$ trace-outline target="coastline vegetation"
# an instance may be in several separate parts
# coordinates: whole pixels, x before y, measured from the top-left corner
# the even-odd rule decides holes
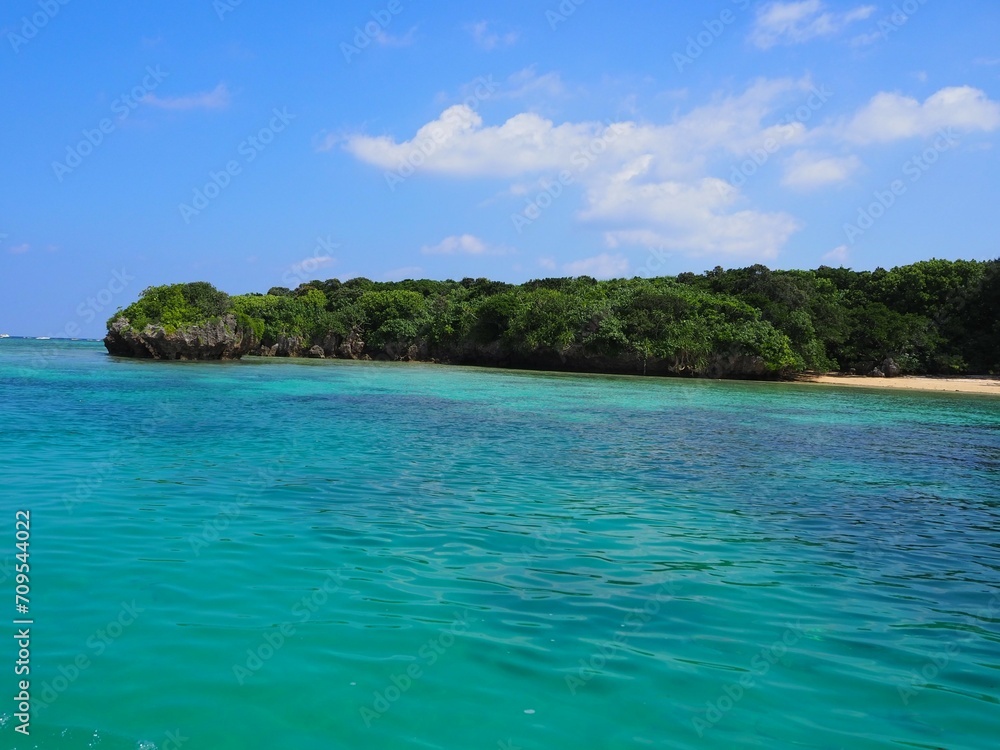
[[[168,333],[231,315],[252,337],[251,354],[305,355],[382,359],[412,359],[536,368],[735,377],[782,377],[809,370],[869,373],[891,359],[901,374],[986,374],[1000,372],[1000,262],[929,260],[887,270],[863,271],[826,267],[808,271],[772,271],[762,265],[669,277],[598,280],[589,277],[540,279],[516,285],[481,278],[456,281],[412,280],[380,283],[363,278],[307,281],[294,290],[275,286],[267,292],[230,296],[205,282],[149,287],[136,302],[112,316],[107,324],[124,317],[133,331],[159,325]]]

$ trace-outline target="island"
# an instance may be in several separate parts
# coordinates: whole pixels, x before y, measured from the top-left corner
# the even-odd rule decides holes
[[[485,279],[374,281],[365,278],[313,280],[299,286],[231,296],[204,282],[149,287],[138,300],[110,317],[104,344],[111,355],[162,360],[234,360],[245,356],[331,358],[362,360],[414,361],[563,371],[750,379],[789,379],[806,372],[839,372],[888,378],[906,374],[967,375],[1000,373],[1000,261],[930,260],[885,270],[861,271],[823,266],[809,271],[772,270],[760,265],[670,276],[599,281],[591,277],[547,278],[516,284]]]

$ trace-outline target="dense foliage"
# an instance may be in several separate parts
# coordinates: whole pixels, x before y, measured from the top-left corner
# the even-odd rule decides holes
[[[193,283],[169,285],[147,288],[141,295],[139,300],[128,307],[125,313],[132,325],[137,328],[143,328],[150,323],[161,325],[170,330],[198,323],[206,319],[218,317],[230,310],[232,303],[229,295],[216,289],[208,282],[193,282]],[[113,319],[123,312],[119,311],[108,323],[109,327]]]
[[[814,271],[774,271],[762,266],[649,279],[635,278],[599,282],[589,277],[541,279],[517,286],[488,280],[375,282],[367,279],[312,281],[292,290],[275,286],[266,293],[230,297],[203,282],[148,288],[137,302],[120,312],[137,329],[151,323],[175,328],[231,313],[267,348],[282,342],[282,353],[298,354],[317,344],[332,356],[427,359],[457,362],[604,371],[761,376],[776,376],[809,369],[870,371],[889,358],[910,373],[988,373],[1000,371],[1000,262],[933,260],[887,270],[858,272],[824,266]]]

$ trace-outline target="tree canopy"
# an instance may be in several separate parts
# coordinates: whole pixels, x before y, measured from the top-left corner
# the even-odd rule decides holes
[[[205,282],[151,287],[135,303],[117,313],[138,329],[150,324],[176,328],[231,313],[267,347],[287,336],[312,344],[350,337],[361,342],[366,356],[384,357],[416,347],[424,357],[443,361],[630,372],[656,362],[660,371],[682,374],[708,373],[720,361],[756,362],[760,375],[784,375],[806,370],[870,370],[892,357],[906,373],[990,373],[1000,371],[1000,262],[930,260],[886,270],[864,271],[825,267],[810,271],[778,271],[761,265],[670,277],[597,280],[589,277],[537,279],[518,285],[482,279],[377,282],[366,279],[311,281],[293,289],[273,287],[265,294],[226,295]]]

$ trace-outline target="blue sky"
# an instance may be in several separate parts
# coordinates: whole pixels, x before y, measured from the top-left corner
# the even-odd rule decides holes
[[[489,277],[512,281],[586,273],[599,277],[668,274],[761,262],[780,269],[840,265],[870,270],[932,257],[985,259],[999,256],[996,212],[1000,109],[1000,6],[993,0],[875,2],[715,0],[707,2],[576,0],[434,3],[423,0],[276,3],[263,0],[106,0],[9,0],[0,12],[0,85],[5,104],[0,126],[0,333],[100,337],[106,317],[152,284],[205,279],[234,294],[316,278]]]

